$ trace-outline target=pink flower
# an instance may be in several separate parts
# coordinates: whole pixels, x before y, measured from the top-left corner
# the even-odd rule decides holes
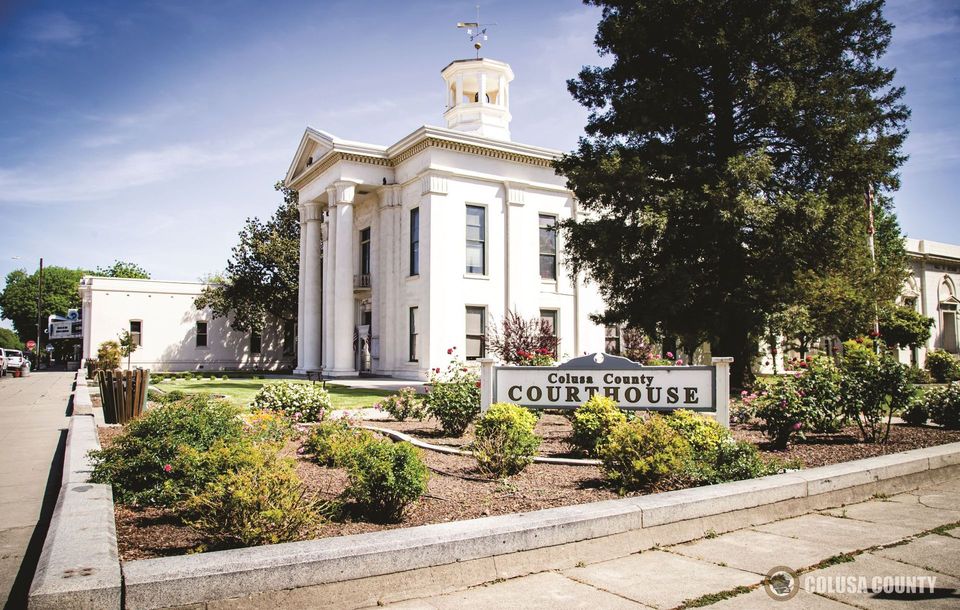
[[[436,368],[434,368],[433,371],[438,374],[440,373],[440,368],[438,367]]]
[[[453,348],[449,348],[447,351],[448,356],[449,355],[452,355],[453,351]]]
[[[793,425],[792,429],[796,431],[800,430],[803,427],[801,422],[797,422]]]
[[[164,472],[169,473],[172,471],[172,467],[170,463],[166,464],[163,467]]]
[[[467,372],[468,370],[468,368],[466,367],[462,367],[461,370],[463,372]]]
[[[676,366],[682,366],[683,364],[683,360],[681,359],[677,359],[675,363]]]
[[[749,394],[747,390],[742,390],[741,392],[741,396],[744,397],[748,396],[748,394]]]
[[[674,354],[673,353],[668,351],[665,356],[665,357],[669,359],[673,359],[674,358]]]

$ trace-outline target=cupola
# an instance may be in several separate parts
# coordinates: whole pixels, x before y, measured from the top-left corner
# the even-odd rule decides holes
[[[509,84],[513,79],[514,75],[509,65],[492,59],[479,58],[454,61],[442,70],[441,74],[445,82],[447,106],[444,116],[448,128],[466,132],[493,139],[510,140]]]

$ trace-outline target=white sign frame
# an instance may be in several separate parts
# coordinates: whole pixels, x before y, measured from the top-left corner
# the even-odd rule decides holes
[[[621,409],[636,411],[667,411],[687,409],[711,416],[729,428],[729,366],[734,358],[713,358],[711,365],[689,366],[644,366],[623,357],[597,353],[573,359],[555,367],[496,366],[493,359],[481,358],[481,411],[485,412],[493,402],[508,402],[534,409],[574,410],[594,393],[614,397]],[[669,385],[663,382],[672,377]],[[653,390],[658,390],[655,401]]]

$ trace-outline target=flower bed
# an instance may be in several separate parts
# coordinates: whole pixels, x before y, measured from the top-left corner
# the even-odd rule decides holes
[[[431,472],[426,494],[406,510],[402,520],[396,523],[379,523],[364,518],[349,507],[334,520],[326,522],[317,532],[316,537],[328,537],[459,520],[591,502],[619,497],[616,490],[604,482],[599,467],[532,464],[518,474],[503,480],[490,479],[478,472],[476,461],[471,457],[424,451],[420,455]],[[765,455],[798,460],[806,468],[917,448],[960,441],[960,432],[931,427],[894,426],[888,444],[861,443],[856,426],[847,427],[835,433],[810,434],[804,443],[791,444],[786,451],[773,451],[762,431],[752,424],[737,424],[732,431],[735,438],[756,444]],[[115,511],[120,555],[125,560],[187,553],[198,548],[210,548],[210,542],[182,523],[175,510],[159,507],[137,508],[118,504]],[[287,442],[283,453],[296,457],[296,471],[307,486],[325,499],[332,500],[338,497],[348,484],[346,469],[322,466],[299,452],[303,439]],[[537,423],[535,430],[543,439],[538,455],[570,457],[573,453],[566,441],[571,431],[569,421],[561,415],[545,414]],[[473,426],[460,438],[444,436],[440,425],[432,420],[421,422],[375,422],[379,426],[400,430],[434,444],[464,446],[473,440]],[[101,442],[107,447],[120,429],[100,429]]]

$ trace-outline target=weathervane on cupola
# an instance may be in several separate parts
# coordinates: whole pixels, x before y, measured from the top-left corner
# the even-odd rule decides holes
[[[495,23],[480,23],[480,7],[478,4],[476,7],[477,16],[475,22],[458,22],[457,27],[460,29],[466,29],[466,32],[476,51],[477,59],[479,59],[479,53],[483,43],[488,39],[487,31],[487,27],[498,25]]]

